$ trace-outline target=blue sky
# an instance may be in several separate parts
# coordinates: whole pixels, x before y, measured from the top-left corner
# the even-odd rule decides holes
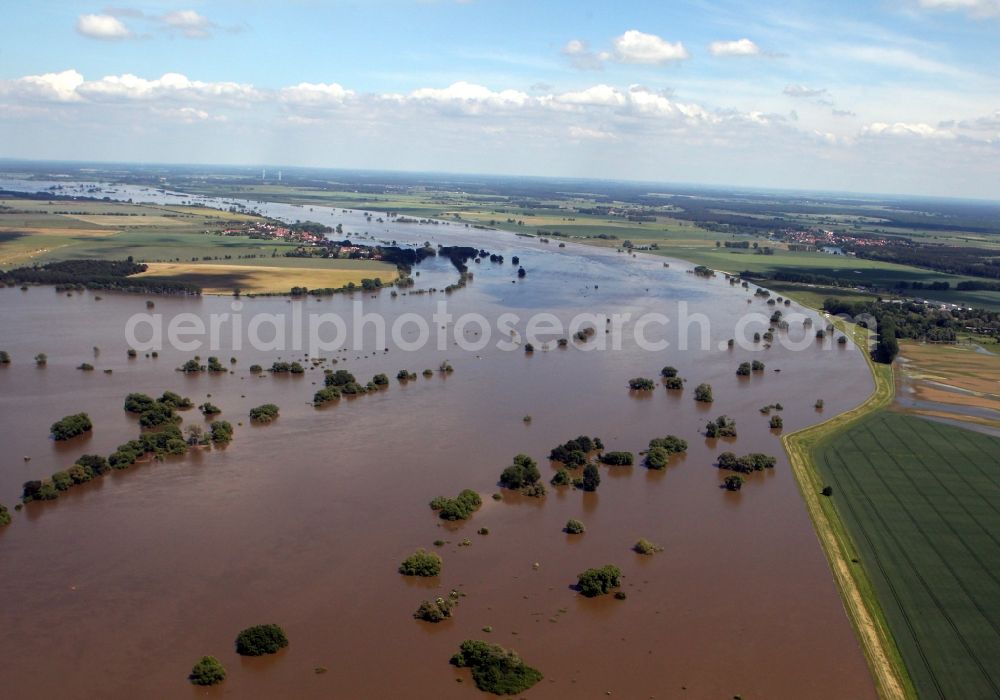
[[[517,0],[381,0],[351,2],[239,0],[128,2],[116,5],[48,0],[5,7],[0,38],[0,157],[187,162],[297,164],[336,167],[555,175],[1000,198],[1000,0],[875,0],[871,2],[524,2]]]

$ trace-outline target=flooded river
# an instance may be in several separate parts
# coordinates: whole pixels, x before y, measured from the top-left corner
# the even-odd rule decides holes
[[[0,680],[9,697],[469,698],[478,695],[467,673],[447,664],[462,639],[481,638],[515,649],[546,678],[527,695],[540,698],[846,698],[874,698],[873,684],[779,442],[760,406],[781,402],[785,431],[799,429],[859,404],[873,387],[857,348],[806,343],[803,350],[725,348],[725,341],[748,310],[769,315],[774,308],[721,278],[696,278],[685,263],[536,240],[455,225],[371,224],[360,213],[272,204],[260,207],[276,217],[344,223],[345,230],[390,240],[472,245],[505,255],[507,262],[470,264],[475,279],[455,294],[375,294],[292,301],[278,297],[243,300],[242,314],[335,313],[351,316],[353,302],[391,322],[406,312],[429,318],[443,299],[454,316],[548,313],[565,320],[579,313],[664,313],[671,347],[649,352],[626,333],[620,350],[584,351],[578,346],[503,352],[498,331],[484,348],[465,352],[451,341],[409,352],[393,346],[323,353],[364,381],[382,371],[392,378],[386,390],[316,410],[309,402],[324,378],[319,368],[298,376],[251,375],[249,365],[304,358],[304,350],[161,350],[158,357],[126,357],[125,323],[134,314],[194,314],[204,319],[234,310],[229,297],[157,298],[152,312],[143,296],[85,292],[67,296],[44,287],[0,290],[0,345],[14,360],[0,371],[0,501],[12,508],[24,482],[69,467],[80,453],[108,454],[138,433],[137,420],[121,409],[127,392],[174,392],[218,405],[237,430],[229,447],[134,467],[64,493],[56,502],[28,504],[0,534]],[[519,451],[538,459],[546,483],[555,470],[545,458],[552,447],[580,434],[600,436],[609,450],[643,451],[650,438],[674,433],[690,442],[687,454],[660,473],[643,467],[601,467],[602,483],[595,493],[552,488],[542,500],[511,495],[494,502],[499,473]],[[740,493],[724,491],[714,457],[726,450],[777,455],[776,469],[750,476]],[[290,647],[272,658],[242,659],[232,643],[240,628],[275,621],[288,632]],[[585,599],[570,588],[581,570],[609,563],[622,567],[627,600]],[[464,524],[445,525],[428,506],[430,499],[469,488],[483,494],[483,507]],[[395,572],[402,557],[444,539],[442,576],[416,582]],[[434,626],[411,618],[420,601],[454,590],[465,594],[452,619]],[[225,684],[206,692],[185,680],[193,663],[204,654],[216,655],[230,671]],[[689,381],[684,392],[629,393],[629,377],[652,377],[669,364]],[[82,410],[94,420],[93,434],[60,444],[47,437],[51,422]],[[700,324],[677,330],[682,302],[710,321],[710,346],[679,350],[679,336],[702,332]],[[186,375],[174,369],[195,354],[237,358],[231,373]],[[719,413],[736,419],[737,440],[707,440],[700,432]],[[458,271],[439,260],[423,268],[421,287],[454,283]],[[281,406],[281,416],[271,426],[250,425],[248,409],[268,401]],[[739,361],[764,360],[767,370],[748,379],[734,375]],[[709,406],[693,401],[693,387],[710,382],[716,400]],[[648,558],[629,549],[642,536],[664,547]],[[561,531],[569,517],[585,521],[587,533],[572,538]],[[418,376],[446,359],[454,373]],[[812,330],[793,324],[790,337],[812,336],[821,321]],[[511,256],[519,255],[528,275],[518,280]],[[394,377],[401,368],[419,375],[402,385]],[[188,411],[183,425],[205,423],[198,411]],[[39,351],[49,355],[44,369],[30,360]],[[82,361],[96,365],[94,373],[75,370]]]

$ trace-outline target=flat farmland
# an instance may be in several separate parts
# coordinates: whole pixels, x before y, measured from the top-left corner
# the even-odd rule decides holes
[[[1000,696],[1000,502],[1000,439],[903,414],[881,411],[863,419],[817,449],[817,464],[826,483],[833,487],[833,500],[858,549],[858,560],[869,575],[920,698],[983,698]]]

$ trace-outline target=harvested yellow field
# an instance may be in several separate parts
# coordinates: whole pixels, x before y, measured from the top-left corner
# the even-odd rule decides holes
[[[384,284],[394,281],[397,276],[397,270],[393,265],[377,262],[368,262],[362,267],[358,261],[350,260],[351,266],[337,266],[338,261],[330,261],[329,267],[285,267],[257,265],[235,265],[204,263],[150,263],[147,271],[137,276],[163,278],[196,284],[207,294],[230,294],[237,289],[244,293],[286,293],[293,287],[320,288],[340,288],[352,283],[360,285],[363,279],[380,278]]]

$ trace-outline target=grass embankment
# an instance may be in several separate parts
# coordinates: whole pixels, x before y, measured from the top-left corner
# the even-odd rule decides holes
[[[398,274],[394,266],[382,262],[349,260],[326,260],[324,267],[309,267],[271,266],[264,264],[163,263],[149,263],[147,271],[135,276],[192,283],[201,287],[205,294],[230,294],[237,289],[248,294],[286,293],[293,287],[305,287],[309,289],[339,289],[351,283],[360,286],[363,279],[379,278],[385,284],[393,282]]]
[[[822,443],[815,454],[818,468],[833,489],[833,499],[857,546],[855,558],[863,562],[919,697],[933,699],[1000,697],[1000,576],[996,573],[1000,565],[1000,512],[994,497],[999,484],[1000,439],[893,411],[877,411],[838,433],[836,441]]]
[[[873,363],[868,353],[867,330],[837,320],[838,327],[849,335],[861,349],[869,364],[875,383],[875,389],[865,402],[853,409],[815,426],[784,435],[782,439],[808,511],[843,598],[848,615],[857,633],[874,678],[879,697],[893,700],[915,698],[916,694],[872,583],[863,567],[859,563],[858,551],[832,499],[821,495],[824,483],[814,460],[817,450],[825,443],[871,413],[889,405],[894,397],[893,375],[890,366]]]

